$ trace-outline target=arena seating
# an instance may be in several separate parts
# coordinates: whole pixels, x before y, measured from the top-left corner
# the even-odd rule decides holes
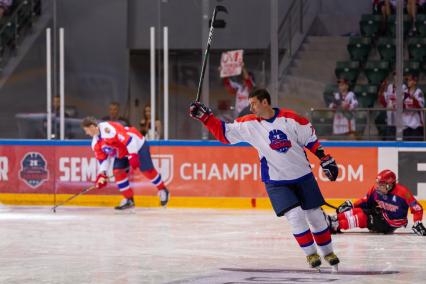
[[[377,101],[377,97],[378,87],[375,85],[363,85],[359,84],[354,86],[353,91],[356,94],[359,105],[359,107],[364,108],[366,108],[373,107],[375,102]]]
[[[395,56],[396,52],[395,39],[392,37],[380,37],[377,42],[377,49],[379,53],[382,60],[390,62],[395,62]]]
[[[359,74],[360,70],[360,63],[357,61],[339,61],[336,63],[335,74],[337,78],[344,78],[348,80],[353,84],[356,80]]]
[[[356,61],[365,62],[367,59],[372,45],[372,41],[371,38],[367,37],[352,37],[349,39],[349,43],[347,47],[349,53],[352,61]]]
[[[373,37],[377,35],[378,35],[380,28],[380,24],[383,20],[383,17],[380,15],[375,15],[365,14],[367,15],[362,15],[362,17],[360,23],[360,30],[362,35],[368,37]]]
[[[31,29],[33,22],[37,16],[41,15],[41,0],[15,0],[9,12],[0,19],[0,71],[6,65],[9,58],[16,54],[17,50],[25,35],[25,33]]]
[[[368,15],[362,15],[359,23],[360,31],[360,35],[354,35],[349,38],[347,49],[350,57],[350,61],[337,61],[335,71],[336,78],[344,78],[350,81],[350,87],[357,97],[359,108],[366,108],[381,107],[378,103],[378,92],[380,84],[387,79],[391,79],[392,73],[395,67],[395,56],[396,52],[395,37],[395,15],[391,15],[384,24],[382,15],[366,14]],[[404,15],[404,35],[405,39],[404,46],[404,74],[413,74],[419,77],[418,87],[426,92],[426,84],[422,84],[423,74],[426,74],[426,14],[418,14],[416,20],[416,32],[411,31],[411,22],[408,15]],[[368,111],[358,111],[354,113],[357,127],[356,133],[362,136],[368,121]],[[330,120],[326,113],[322,112],[321,114],[315,114],[312,121],[315,127],[317,127],[316,123],[321,126],[319,133],[329,133],[330,129],[324,124]],[[335,83],[330,82],[325,88],[323,95],[325,106],[328,107],[333,99],[334,94],[338,89]],[[369,118],[370,121],[381,120],[379,111]],[[377,131],[380,133],[379,126]]]

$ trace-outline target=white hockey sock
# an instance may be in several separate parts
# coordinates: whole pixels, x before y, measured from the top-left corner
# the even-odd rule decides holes
[[[313,237],[308,224],[304,213],[300,206],[294,208],[284,214],[291,226],[293,234],[302,249],[306,255],[310,255],[317,252],[315,244],[313,240]]]
[[[332,242],[331,237],[324,213],[320,207],[303,211],[306,213],[306,217],[312,229],[312,233],[316,243],[323,255],[326,255],[333,252]]]

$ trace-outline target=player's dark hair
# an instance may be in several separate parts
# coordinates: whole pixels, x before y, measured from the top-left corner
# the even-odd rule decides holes
[[[257,90],[256,88],[249,94],[249,98],[251,98],[256,97],[261,103],[265,98],[270,106],[271,103],[271,97],[269,93],[266,89],[258,88]]]
[[[92,117],[88,116],[90,117],[85,117],[82,121],[80,125],[81,125],[82,128],[88,127],[93,126],[91,125],[97,126],[98,122],[96,118],[94,117]]]

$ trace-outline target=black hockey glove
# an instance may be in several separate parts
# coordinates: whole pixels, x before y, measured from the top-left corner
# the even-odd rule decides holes
[[[336,213],[340,213],[351,210],[353,207],[353,205],[351,201],[349,200],[347,200],[341,204],[336,210]]]
[[[420,236],[426,236],[426,229],[422,223],[421,221],[417,221],[417,223],[416,221],[412,227],[413,232]]]
[[[190,106],[189,113],[191,117],[199,120],[203,123],[205,124],[210,116],[212,115],[212,112],[210,108],[199,102],[193,102]]]
[[[325,156],[321,158],[321,166],[325,175],[327,176],[330,181],[334,181],[337,179],[339,170],[335,161],[330,155],[325,155]]]

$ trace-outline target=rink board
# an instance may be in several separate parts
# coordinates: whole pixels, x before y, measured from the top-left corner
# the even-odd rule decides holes
[[[257,151],[248,145],[226,146],[214,141],[151,141],[151,152],[155,166],[160,172],[173,197],[170,206],[180,207],[271,208],[260,177],[260,170]],[[55,191],[57,200],[63,200],[93,184],[96,177],[97,163],[90,148],[90,142],[85,140],[71,141],[13,140],[0,140],[0,201],[9,204],[52,204]],[[336,160],[340,169],[340,175],[336,182],[331,182],[323,175],[317,158],[308,151],[307,153],[314,173],[325,197],[333,203],[338,204],[341,200],[358,198],[364,195],[373,184],[378,171],[388,167],[396,172],[401,183],[408,186],[419,199],[426,200],[426,143],[388,142],[324,142],[323,144]],[[131,173],[131,183],[137,197],[137,206],[158,206],[157,189],[137,171]],[[109,206],[120,200],[120,196],[112,181],[106,188],[93,191],[76,199],[72,205]]]

